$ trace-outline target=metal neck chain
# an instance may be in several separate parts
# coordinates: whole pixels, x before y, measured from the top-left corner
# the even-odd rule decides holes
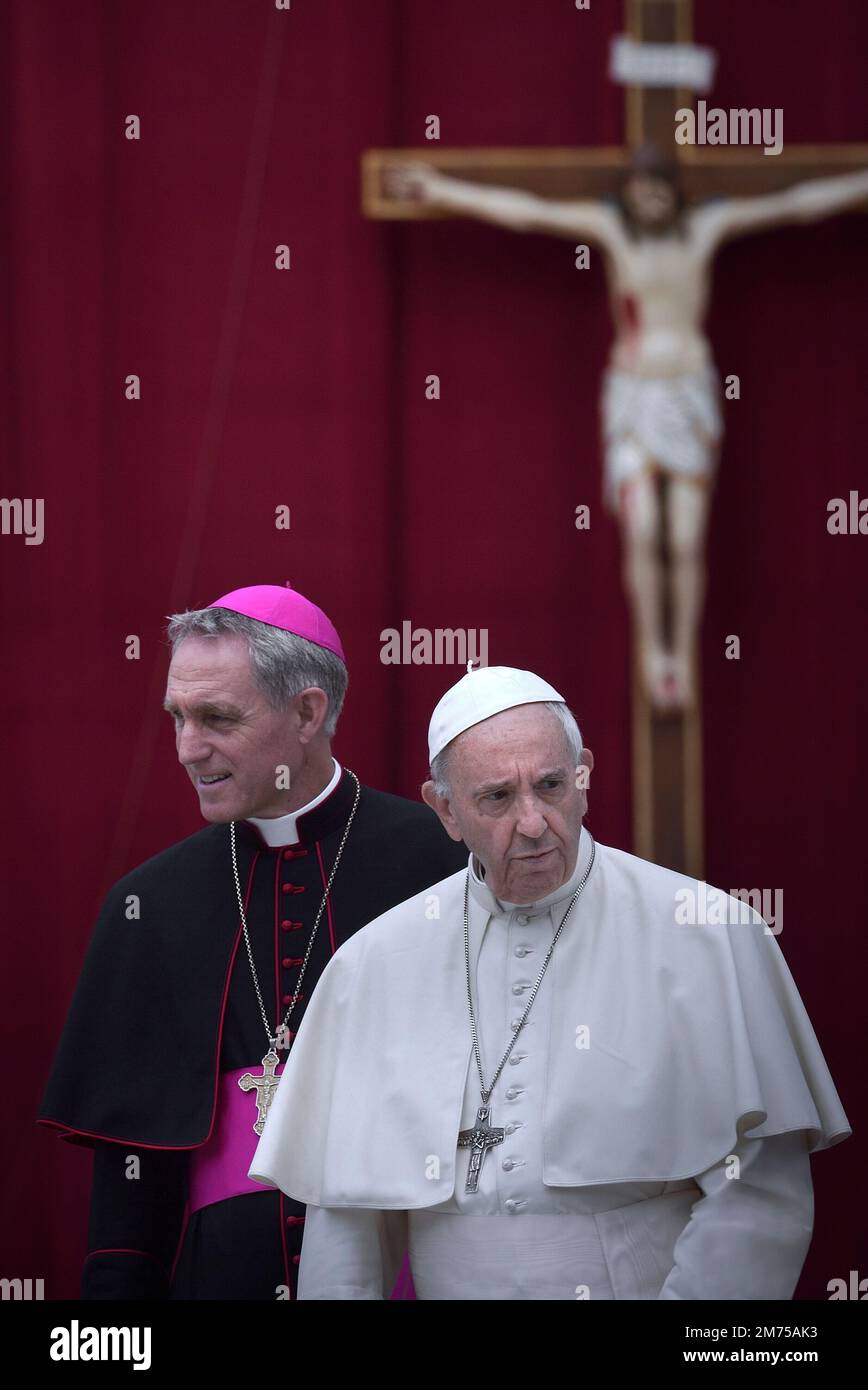
[[[478,1039],[477,1026],[473,1009],[470,964],[469,915],[469,868],[465,880],[464,911],[464,930],[467,994],[473,1042],[478,1071],[483,1104],[487,1105],[496,1084],[530,1012],[557,942],[565,924],[584,888],[594,864],[595,842],[588,832],[591,843],[591,857],[587,868],[567,908],[554,936],[532,990],[523,1014],[513,1033],[512,1038],[487,1088],[484,1082]]]
[[[272,1034],[263,1000],[252,952],[244,908],[237,862],[235,822],[230,822],[230,833],[233,871],[245,943],[252,977],[263,1021],[270,1046],[276,1050],[282,1047],[288,1050],[288,1044],[280,1040],[280,1034],[285,1031],[298,999],[301,986],[316,937],[317,930],[324,911],[343,851],[360,800],[360,784],[355,772],[345,769],[355,784],[354,802],[330,873],[304,958],[292,1002],[276,1032]]]

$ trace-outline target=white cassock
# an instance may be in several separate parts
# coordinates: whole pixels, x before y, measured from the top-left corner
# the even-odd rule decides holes
[[[791,1299],[811,1238],[814,1206],[809,1155],[852,1133],[811,1024],[776,939],[756,913],[719,891],[717,900],[750,920],[716,925],[679,925],[678,891],[699,892],[698,881],[598,843],[592,872],[556,946],[533,1007],[491,1097],[491,1124],[505,1129],[504,1141],[487,1152],[476,1194],[464,1192],[470,1150],[456,1147],[459,1129],[472,1128],[480,1099],[467,1007],[463,922],[465,870],[387,912],[345,942],[323,972],[294,1044],[248,1175],[308,1204],[298,1291],[301,1299],[381,1299],[389,1295],[406,1247],[419,1299]],[[590,860],[591,838],[583,827],[575,872],[567,884],[534,904],[518,906],[495,899],[470,858],[470,960],[484,1076],[488,1084],[521,1015],[557,926]]]

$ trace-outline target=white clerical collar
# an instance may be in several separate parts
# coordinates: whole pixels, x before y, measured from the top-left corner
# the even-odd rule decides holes
[[[568,880],[544,897],[527,904],[517,904],[497,898],[487,885],[481,873],[475,854],[469,856],[469,884],[472,895],[490,915],[507,915],[515,911],[521,911],[529,915],[541,913],[560,902],[569,900],[573,895],[590,862],[592,847],[591,835],[582,825],[576,862],[572,875]]]
[[[259,818],[253,817],[246,818],[248,823],[256,827],[269,847],[283,846],[297,842],[299,838],[296,826],[297,819],[319,805],[335,788],[341,776],[342,768],[336,759],[332,758],[334,769],[330,781],[311,801],[293,811],[280,816]]]

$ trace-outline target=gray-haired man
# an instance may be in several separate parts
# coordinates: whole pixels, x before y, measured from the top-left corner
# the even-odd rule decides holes
[[[178,756],[196,788],[206,828],[148,860],[113,886],[100,914],[40,1112],[41,1121],[94,1148],[94,1180],[83,1298],[294,1299],[305,1206],[246,1177],[283,1062],[318,977],[338,946],[367,921],[459,868],[467,852],[448,838],[430,808],[360,785],[354,773],[338,764],[329,748],[349,680],[340,639],[325,614],[295,590],[266,585],[237,590],[204,609],[172,616],[168,631],[173,650],[164,704],[174,723]]]

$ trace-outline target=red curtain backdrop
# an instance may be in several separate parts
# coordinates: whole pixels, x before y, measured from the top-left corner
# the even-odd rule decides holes
[[[568,695],[596,759],[589,825],[602,842],[631,849],[628,636],[616,530],[602,509],[597,397],[610,331],[601,261],[577,273],[567,243],[454,221],[392,226],[361,217],[358,164],[366,146],[423,144],[425,116],[440,115],[443,145],[620,143],[624,98],[606,77],[608,41],[621,28],[621,0],[577,11],[570,0],[296,1],[283,13],[268,0],[8,0],[1,13],[4,273],[2,494],[45,499],[45,542],[0,536],[4,679],[4,1171],[0,1276],[44,1278],[47,1298],[76,1296],[85,1240],[90,1158],[34,1126],[34,1114],[99,902],[113,878],[202,825],[161,704],[167,661],[164,616],[244,584],[290,580],[334,617],[347,649],[352,679],[335,753],[373,785],[414,796],[425,773],[427,717],[455,668],[383,666],[379,632],[389,626],[488,628],[490,661],[535,668]],[[726,444],[709,541],[709,589],[704,633],[707,878],[717,885],[784,889],[784,928],[780,938],[857,1135],[814,1161],[817,1228],[797,1296],[825,1299],[827,1280],[866,1268],[866,1212],[855,1199],[864,1171],[864,789],[868,780],[864,681],[868,539],[826,533],[826,502],[866,482],[866,219],[860,214],[733,243],[719,259],[709,325],[720,371],[740,375],[741,400],[726,404]],[[788,142],[865,141],[868,8],[858,0],[769,0],[754,6],[697,0],[696,37],[720,54],[712,102],[782,108]],[[741,661],[723,659],[726,635],[741,636]],[[590,532],[573,527],[578,504],[591,505]],[[425,400],[427,374],[441,376],[442,399]],[[127,375],[141,376],[141,400],[124,399]],[[290,245],[291,270],[275,269],[275,246]],[[141,118],[141,140],[123,137],[128,115]],[[278,506],[291,507],[291,530],[274,529]],[[141,659],[125,659],[129,636],[141,637]]]

